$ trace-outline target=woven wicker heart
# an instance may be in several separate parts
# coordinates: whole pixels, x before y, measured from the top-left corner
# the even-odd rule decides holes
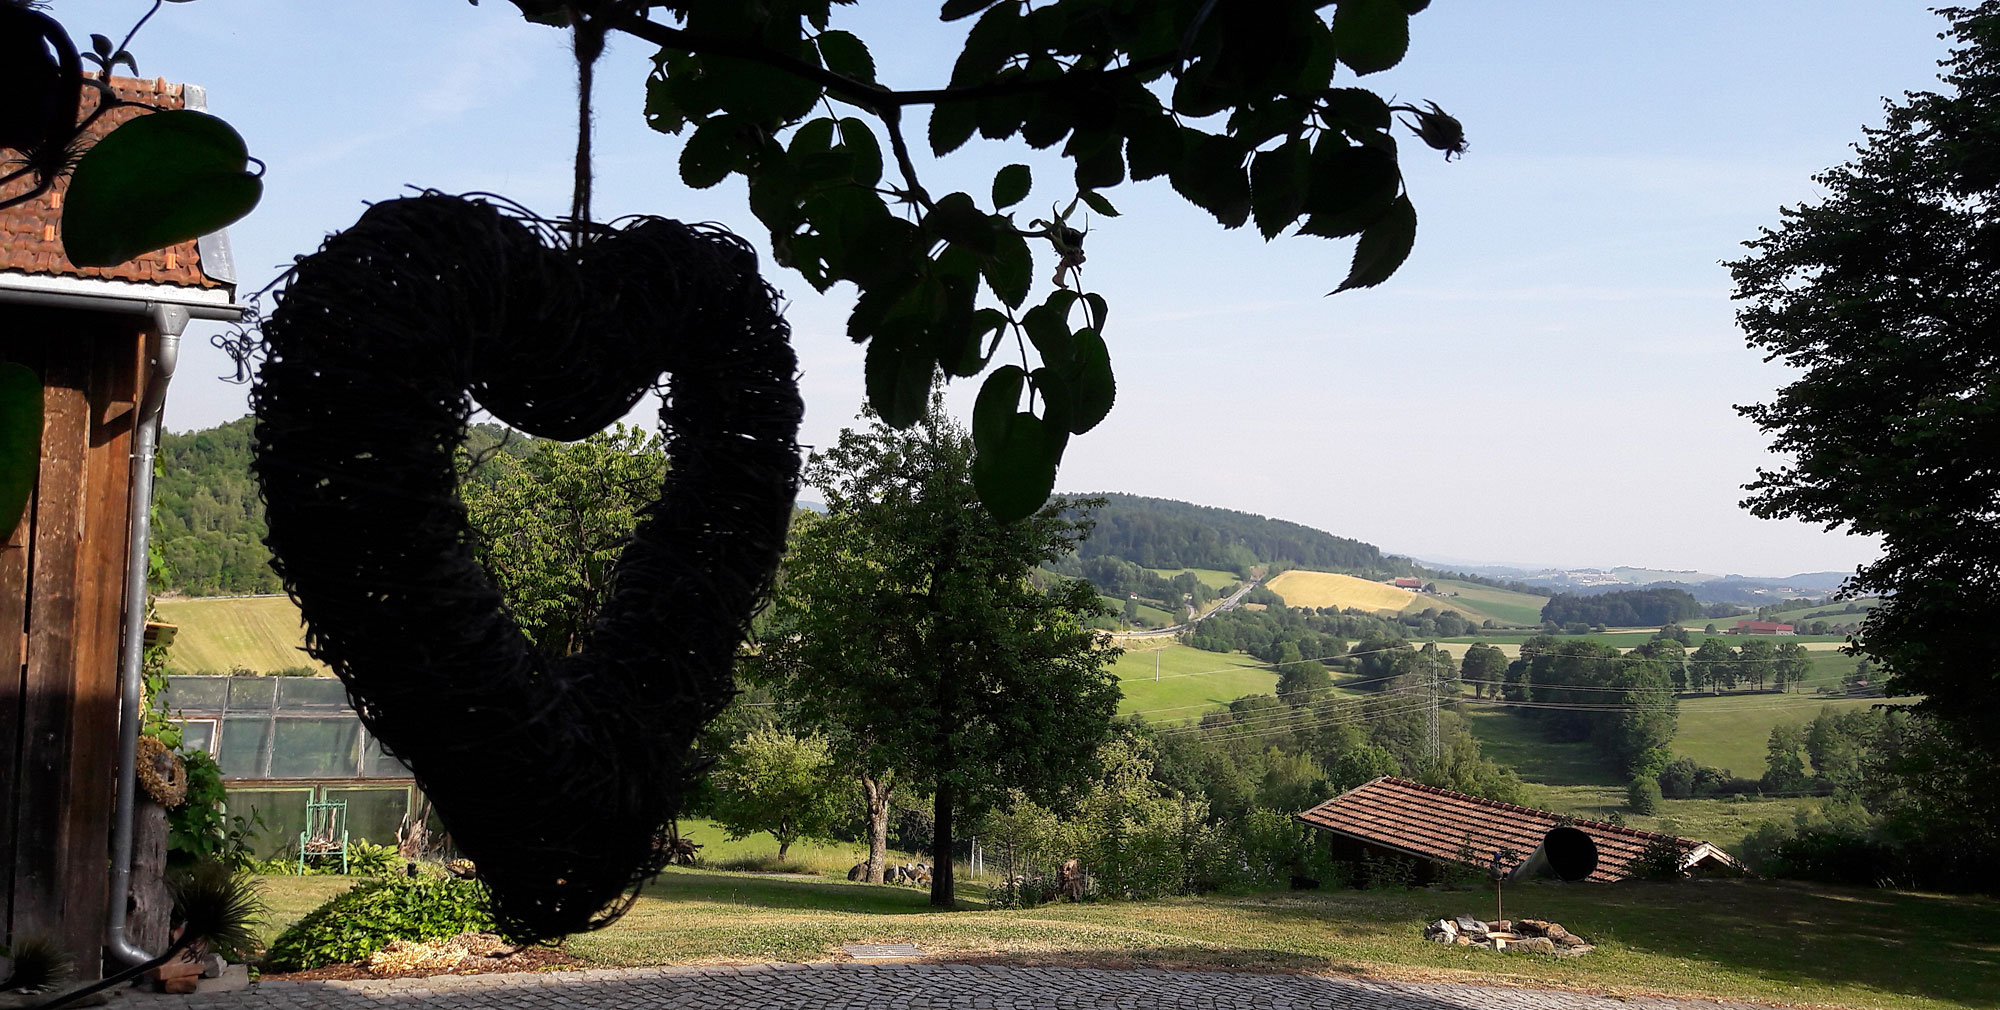
[[[273,561],[306,619],[309,650],[339,674],[368,729],[409,767],[491,890],[501,926],[520,939],[558,935],[610,921],[661,863],[654,841],[694,773],[692,739],[733,694],[730,666],[754,609],[766,594],[784,541],[799,470],[795,437],[802,411],[787,328],[748,248],[728,234],[650,218],[571,249],[483,202],[429,194],[379,204],[303,261],[264,330],[267,357],[256,386],[256,472],[265,494]],[[620,417],[665,374],[671,376],[662,416],[672,465],[618,564],[614,591],[583,652],[551,659],[530,647],[474,556],[454,458],[475,398],[501,419],[530,433],[574,440]]]

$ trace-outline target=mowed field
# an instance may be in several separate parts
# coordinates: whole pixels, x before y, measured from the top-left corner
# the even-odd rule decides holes
[[[309,666],[327,674],[331,671],[303,652],[304,640],[298,609],[290,598],[284,596],[159,600],[156,607],[160,621],[179,626],[166,660],[170,673],[226,673],[239,668],[265,673],[292,667]]]
[[[1284,572],[1266,582],[1266,587],[1281,596],[1289,607],[1357,609],[1378,612],[1401,612],[1423,601],[1435,599],[1388,585],[1349,575],[1295,569]]]
[[[1124,696],[1118,709],[1119,715],[1142,714],[1151,721],[1171,722],[1198,718],[1203,712],[1246,695],[1274,693],[1278,674],[1245,652],[1215,653],[1173,643],[1155,648],[1129,647],[1114,666]],[[1159,679],[1155,681],[1156,663]]]
[[[1148,571],[1167,579],[1171,579],[1185,572],[1192,572],[1200,582],[1218,591],[1240,584],[1242,580],[1232,573],[1220,570],[1155,568]]]
[[[1436,584],[1441,592],[1449,594],[1439,602],[1440,609],[1453,609],[1468,617],[1490,618],[1503,625],[1540,625],[1541,612],[1549,597],[1522,593],[1454,580],[1438,580]]]

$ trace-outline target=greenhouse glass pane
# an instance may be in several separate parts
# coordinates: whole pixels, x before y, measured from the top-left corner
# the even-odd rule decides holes
[[[230,789],[227,796],[226,808],[231,817],[262,818],[262,827],[252,823],[251,827],[258,832],[251,844],[253,849],[260,857],[269,858],[288,851],[295,853],[299,834],[305,829],[306,807],[313,793],[311,787],[287,789]]]
[[[230,716],[222,720],[221,751],[217,758],[224,777],[249,778],[263,777],[265,769],[265,753],[269,737],[270,721],[268,716]]]
[[[270,775],[274,778],[356,777],[358,760],[357,748],[361,727],[357,718],[280,718],[273,719],[275,726]]]
[[[365,788],[328,788],[323,795],[326,800],[347,800],[347,828],[350,840],[363,839],[379,844],[393,845],[409,804],[410,792],[407,787],[392,788],[369,787]]]
[[[214,737],[216,729],[216,722],[212,720],[178,721],[181,732],[183,749],[191,751],[200,750],[214,753]]]
[[[169,676],[164,698],[167,709],[197,710],[214,712],[222,710],[226,706],[230,678],[202,676]]]
[[[344,684],[336,678],[304,677],[274,678],[278,686],[278,705],[281,710],[303,707],[347,707],[348,699]]]
[[[363,777],[384,778],[406,778],[412,776],[410,770],[398,759],[389,754],[380,741],[368,736],[364,736],[364,756],[362,772]]]
[[[258,677],[231,677],[229,691],[229,706],[231,710],[269,710],[274,694],[274,682],[272,678]]]

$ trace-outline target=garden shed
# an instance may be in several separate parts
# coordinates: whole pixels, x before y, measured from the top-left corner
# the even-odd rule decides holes
[[[1510,852],[1515,863],[1532,853],[1551,829],[1565,824],[1585,832],[1596,845],[1597,863],[1587,882],[1612,882],[1633,877],[1634,864],[1649,847],[1666,841],[1680,849],[1682,870],[1694,874],[1741,871],[1738,862],[1713,844],[1596,821],[1571,818],[1552,812],[1478,797],[1387,775],[1370,781],[1296,815],[1298,821],[1328,834],[1334,860],[1352,862],[1389,857],[1414,861],[1420,883],[1435,879],[1448,865],[1457,864],[1485,872],[1496,851]]]
[[[0,943],[35,934],[52,936],[75,958],[80,975],[95,975],[107,948],[121,961],[136,954],[123,931],[131,832],[118,830],[120,796],[129,810],[133,776],[128,772],[136,738],[139,644],[144,628],[146,514],[159,416],[183,329],[190,319],[240,319],[226,239],[218,234],[160,250],[108,269],[78,268],[65,258],[59,235],[64,184],[0,212],[0,360],[23,364],[40,376],[44,403],[38,470],[26,513],[0,546],[0,747],[0,915]],[[202,107],[202,91],[192,86],[118,78],[113,82],[121,96],[159,108]],[[120,107],[99,120],[90,131],[93,141],[142,110]],[[0,197],[19,195],[30,187],[25,177],[0,190]]]

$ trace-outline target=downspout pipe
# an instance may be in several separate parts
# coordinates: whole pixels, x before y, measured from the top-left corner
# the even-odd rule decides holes
[[[151,503],[154,466],[165,396],[177,364],[180,338],[191,315],[185,306],[153,303],[147,307],[159,341],[138,418],[133,447],[128,508],[129,525],[119,677],[120,701],[116,804],[114,812],[106,945],[110,957],[129,966],[148,962],[154,956],[136,945],[127,933],[136,798],[136,765],[143,683],[142,668],[146,615]]]

